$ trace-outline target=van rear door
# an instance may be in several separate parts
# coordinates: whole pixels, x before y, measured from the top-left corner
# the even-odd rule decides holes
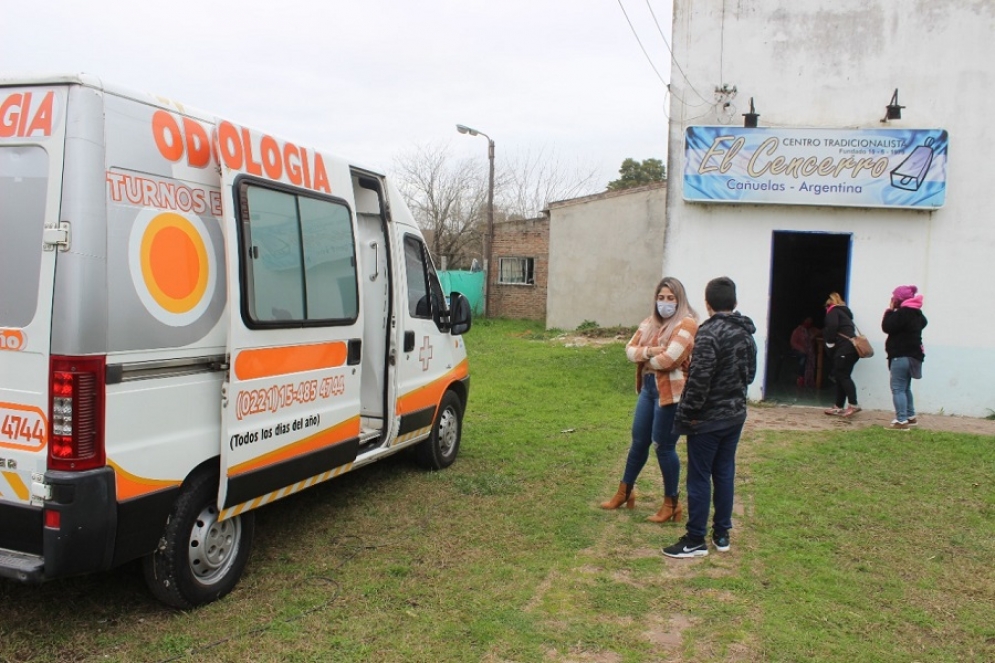
[[[221,121],[217,127],[217,149],[222,172],[222,197],[229,291],[229,378],[225,386],[221,458],[223,474],[218,493],[222,520],[332,477],[350,468],[359,446],[363,324],[359,309],[361,283],[357,276],[356,230],[352,184],[347,165],[317,152]]]
[[[39,556],[42,551],[42,526],[41,495],[32,494],[33,475],[38,477],[39,489],[47,463],[50,357],[53,287],[57,255],[65,247],[69,232],[59,226],[68,88],[64,86],[45,87],[0,87],[0,524],[0,548]]]

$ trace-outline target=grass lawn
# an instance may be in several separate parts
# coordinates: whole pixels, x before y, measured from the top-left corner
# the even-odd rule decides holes
[[[634,375],[620,344],[565,348],[532,323],[479,320],[466,338],[471,358],[471,389],[460,458],[446,471],[426,474],[401,457],[370,466],[259,510],[255,545],[243,582],[224,600],[187,614],[163,608],[145,592],[139,566],[33,587],[0,581],[0,662],[12,661],[511,661],[612,663],[654,661],[995,661],[995,440],[987,437],[917,431],[900,435],[878,429],[810,433],[759,431],[741,441],[732,551],[694,560],[669,560],[658,551],[682,534],[682,526],[646,523],[662,499],[659,470],[650,463],[638,483],[637,509],[606,512],[596,507],[615,490],[624,463],[634,402]]]

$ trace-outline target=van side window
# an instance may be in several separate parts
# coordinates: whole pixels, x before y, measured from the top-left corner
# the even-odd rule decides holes
[[[243,181],[238,184],[240,236],[247,323],[263,323],[267,326],[314,324],[350,324],[358,317],[358,288],[354,237],[349,208],[341,202],[265,187],[250,181]]]
[[[427,249],[422,241],[415,236],[407,235],[404,239],[405,264],[408,289],[408,305],[410,316],[420,318],[433,319],[440,331],[448,331],[447,320],[442,319],[449,311],[442,286]]]
[[[424,253],[422,244],[416,237],[409,235],[404,238],[404,250],[406,271],[409,314],[414,317],[425,318],[431,318],[432,315]]]

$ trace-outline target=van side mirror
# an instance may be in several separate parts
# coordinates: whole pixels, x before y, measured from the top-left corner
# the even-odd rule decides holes
[[[470,330],[471,326],[471,308],[468,300],[465,296],[458,292],[452,292],[450,296],[450,309],[449,313],[450,327],[450,333],[455,336],[464,334]]]

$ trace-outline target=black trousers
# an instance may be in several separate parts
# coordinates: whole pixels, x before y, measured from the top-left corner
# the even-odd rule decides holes
[[[832,363],[832,371],[836,386],[836,394],[835,407],[844,408],[849,400],[850,406],[857,406],[856,386],[851,376],[853,369],[859,358],[852,344],[848,341],[842,341],[833,348]]]

